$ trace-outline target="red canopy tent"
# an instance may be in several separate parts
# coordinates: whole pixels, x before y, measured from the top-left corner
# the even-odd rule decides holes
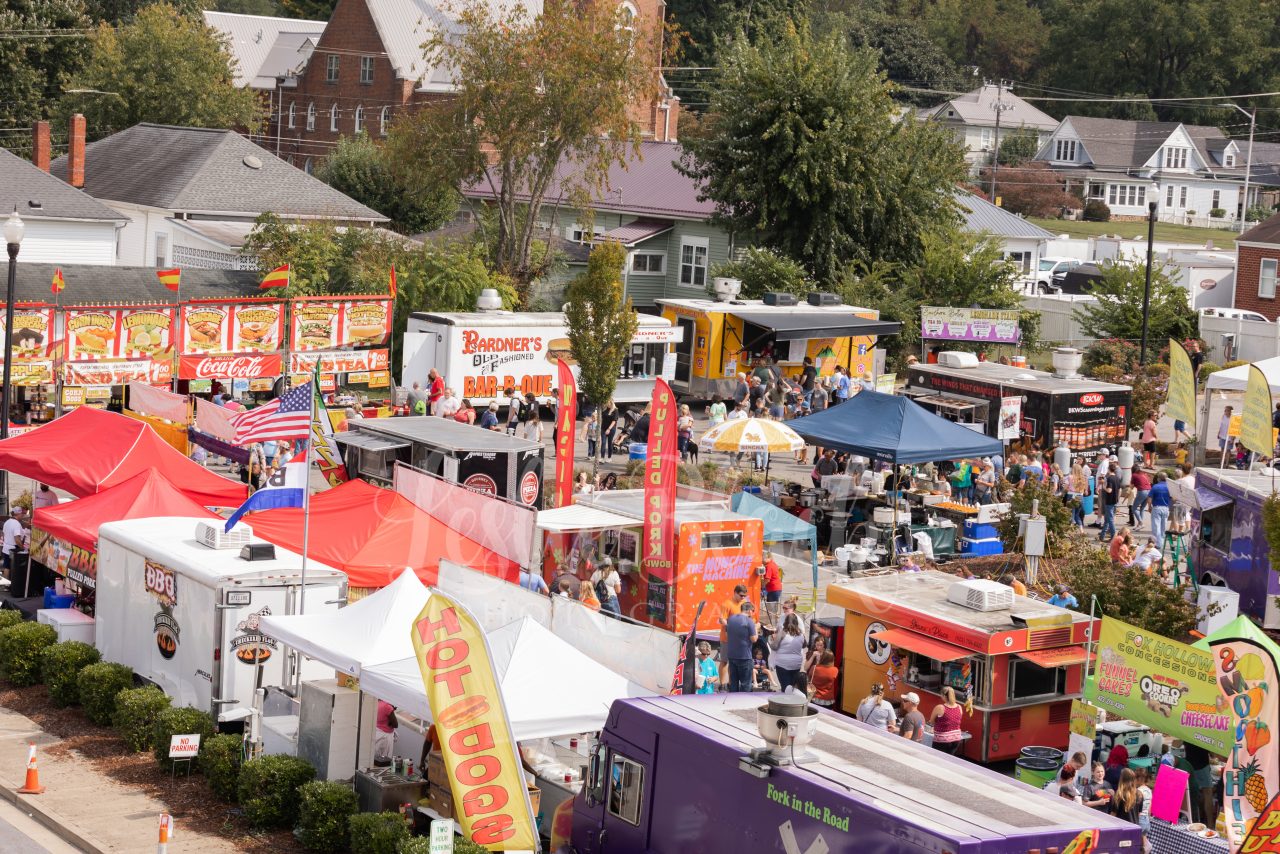
[[[310,497],[309,557],[347,572],[351,587],[380,588],[389,585],[403,568],[412,568],[424,585],[436,584],[441,558],[514,582],[518,581],[519,564],[485,548],[470,538],[444,525],[399,493],[357,480],[352,480]],[[258,537],[295,552],[302,553],[303,511],[299,508],[278,508],[245,515],[244,520]]]
[[[247,498],[247,486],[217,474],[192,461],[168,444],[147,424],[118,414],[80,406],[70,413],[27,433],[0,441],[0,468],[82,497],[98,493],[146,471],[158,471],[190,498],[202,506],[237,507]]]

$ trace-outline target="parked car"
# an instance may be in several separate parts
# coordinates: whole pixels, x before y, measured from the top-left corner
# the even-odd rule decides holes
[[[1056,291],[1060,291],[1062,278],[1070,271],[1081,265],[1082,261],[1075,259],[1059,257],[1042,257],[1039,262],[1039,266],[1035,278],[1035,287],[1037,293],[1048,293]]]

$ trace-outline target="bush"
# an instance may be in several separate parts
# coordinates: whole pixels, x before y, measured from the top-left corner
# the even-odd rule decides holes
[[[276,827],[292,827],[297,823],[299,808],[299,787],[315,778],[315,769],[311,764],[299,758],[281,755],[262,756],[245,763],[240,772],[238,795],[246,817],[253,829],[266,829]]]
[[[0,630],[6,629],[19,624],[23,622],[23,617],[21,612],[11,609],[0,610]]]
[[[768,292],[789,293],[803,298],[813,287],[808,279],[805,268],[792,258],[767,248],[748,248],[741,260],[727,262],[717,266],[708,278],[707,285],[708,293],[714,297],[713,279],[717,277],[737,278],[741,283],[741,299],[758,299]]]
[[[232,802],[236,800],[240,771],[243,761],[243,736],[232,734],[218,734],[202,743],[197,762],[198,769],[205,776],[211,790],[218,796],[224,800]]]
[[[399,847],[399,854],[430,854],[431,850],[429,840],[425,837],[412,837]],[[460,836],[455,836],[453,854],[487,854],[488,850],[482,846]]]
[[[79,700],[87,717],[94,723],[104,726],[111,725],[116,706],[116,698],[119,693],[130,688],[133,683],[133,671],[130,667],[116,663],[101,662],[86,666],[77,676],[77,687]]]
[[[1104,367],[1118,369],[1121,374],[1132,374],[1137,368],[1140,354],[1138,345],[1132,342],[1116,338],[1109,338],[1096,341],[1085,349],[1082,359],[1082,370],[1085,375],[1095,378],[1097,369]]]
[[[1210,361],[1206,361],[1201,364],[1197,378],[1200,383],[1206,382],[1210,375],[1223,369],[1223,367]]]
[[[1182,639],[1196,626],[1198,614],[1196,603],[1185,598],[1183,589],[1170,586],[1157,575],[1150,575],[1135,567],[1114,568],[1106,550],[1088,542],[1072,541],[1055,554],[1061,559],[1060,577],[1083,605],[1090,603],[1090,596],[1096,596],[1099,612],[1131,624],[1147,631],[1175,639]]]
[[[208,712],[188,707],[166,709],[158,715],[152,730],[152,747],[154,755],[161,768],[167,771],[171,769],[173,764],[168,755],[172,735],[198,734],[201,738],[201,751],[206,741],[213,735],[215,728],[214,720]]]
[[[27,686],[39,683],[41,658],[43,651],[57,642],[57,632],[51,625],[29,622],[24,622],[0,631],[0,676],[15,686]]]
[[[100,661],[101,655],[94,646],[78,641],[69,641],[55,644],[43,650],[41,658],[41,670],[44,682],[48,687],[50,697],[56,705],[63,706],[73,705],[80,702],[78,680],[80,672],[86,667]]]
[[[399,813],[387,811],[379,813],[362,813],[351,816],[349,821],[350,833],[350,849],[353,854],[398,854],[401,845],[410,838],[410,832],[404,819]]]
[[[1219,219],[1225,218],[1226,214],[1226,210],[1222,208],[1214,208],[1209,211],[1209,217]]]
[[[1083,211],[1083,220],[1093,222],[1109,222],[1111,218],[1111,212],[1109,207],[1103,202],[1099,200],[1091,200],[1085,203]]]
[[[1249,222],[1261,222],[1271,217],[1276,212],[1273,208],[1262,205],[1255,205],[1249,207],[1246,212],[1246,220]]]
[[[299,788],[300,807],[297,834],[299,840],[307,850],[323,852],[336,852],[345,850],[350,838],[349,820],[359,811],[358,797],[349,785],[335,782],[313,781],[305,784]]]
[[[116,696],[113,723],[118,735],[123,739],[130,750],[140,752],[151,746],[154,726],[161,713],[170,707],[171,699],[153,685],[121,691]]]

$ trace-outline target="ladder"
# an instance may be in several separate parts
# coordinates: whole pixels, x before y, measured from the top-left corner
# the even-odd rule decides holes
[[[1198,582],[1194,570],[1192,556],[1187,544],[1188,531],[1172,531],[1166,530],[1164,546],[1165,553],[1169,554],[1172,560],[1174,585],[1176,587],[1180,586],[1180,564],[1184,559],[1186,563],[1186,572],[1194,590],[1198,591]]]

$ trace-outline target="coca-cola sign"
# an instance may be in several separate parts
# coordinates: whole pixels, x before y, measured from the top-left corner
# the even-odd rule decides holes
[[[276,352],[271,354],[211,355],[185,355],[180,358],[179,379],[250,379],[268,377],[276,377],[281,374],[283,363],[282,356]]]

